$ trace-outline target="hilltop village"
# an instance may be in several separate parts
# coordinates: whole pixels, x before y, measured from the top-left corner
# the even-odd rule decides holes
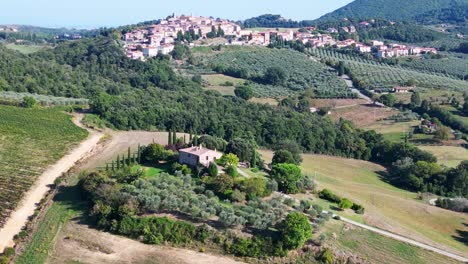
[[[283,30],[269,29],[260,30],[250,29],[242,29],[240,25],[225,19],[207,17],[183,16],[173,17],[161,21],[157,24],[151,25],[144,28],[139,28],[127,33],[122,36],[125,45],[126,53],[129,58],[143,60],[148,57],[153,57],[159,54],[170,54],[174,49],[176,41],[182,41],[193,46],[209,45],[204,40],[222,38],[226,39],[225,45],[236,45],[267,46],[271,44],[273,39],[280,39],[284,41],[299,41],[307,47],[316,48],[321,47],[352,48],[362,53],[371,53],[378,58],[388,58],[406,56],[412,56],[430,53],[436,54],[437,50],[433,48],[410,46],[394,43],[387,43],[377,40],[373,40],[368,43],[362,43],[353,39],[337,40],[335,36],[340,30],[336,28],[329,28],[324,32],[318,32],[316,27],[309,27],[298,29],[287,29]],[[353,25],[340,29],[346,32],[353,33],[357,30]],[[364,21],[359,24],[365,26],[373,22]]]

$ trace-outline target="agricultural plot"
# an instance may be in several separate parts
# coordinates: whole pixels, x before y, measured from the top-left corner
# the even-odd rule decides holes
[[[339,61],[344,61],[347,68],[350,68],[350,74],[356,81],[360,87],[367,89],[389,89],[397,85],[402,85],[410,80],[414,80],[417,87],[440,89],[446,89],[463,92],[468,90],[468,82],[448,77],[441,73],[436,74],[428,72],[424,72],[413,70],[399,66],[392,66],[374,61],[343,54],[329,50],[321,49],[310,49],[309,51],[312,56],[333,61],[336,63]]]
[[[0,106],[0,226],[1,226],[20,200],[25,192],[29,189],[39,175],[51,164],[62,157],[70,147],[87,137],[87,131],[74,125],[70,116],[60,112],[54,108],[44,109],[27,109],[8,106]]]
[[[448,55],[448,57],[440,59],[427,59],[423,58],[419,59],[415,59],[408,61],[404,61],[401,66],[407,67],[411,69],[421,70],[425,72],[442,73],[442,74],[454,76],[454,78],[464,79],[466,74],[468,76],[468,60]]]
[[[0,91],[0,100],[3,100],[17,102],[21,102],[25,96],[33,97],[39,104],[46,106],[55,105],[86,105],[90,102],[88,99],[80,98],[74,98],[58,97],[45,95],[41,95],[28,93],[21,93],[10,91]]]
[[[333,120],[337,121],[341,118],[353,121],[356,126],[360,128],[364,127],[369,126],[375,123],[376,121],[384,119],[393,115],[397,113],[397,111],[392,109],[386,108],[375,107],[370,105],[358,105],[354,106],[332,110],[331,116]]]
[[[242,73],[243,77],[259,84],[254,87],[256,91],[255,97],[263,97],[286,96],[292,93],[304,90],[310,88],[315,90],[317,96],[326,98],[337,97],[351,97],[354,95],[347,87],[345,82],[337,76],[335,70],[331,69],[320,63],[312,60],[303,54],[299,52],[287,49],[276,49],[245,47],[241,49],[237,47],[228,47],[220,52],[205,53],[197,58],[201,59],[198,65],[206,68],[215,69],[229,75],[229,72]],[[262,78],[266,71],[272,67],[278,67],[282,69],[286,76],[284,85],[280,86],[265,84],[261,84],[258,80]]]

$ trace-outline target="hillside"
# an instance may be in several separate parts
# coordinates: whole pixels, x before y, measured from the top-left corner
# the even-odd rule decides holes
[[[468,5],[468,0],[416,0],[412,1],[398,0],[394,0],[390,1],[386,0],[357,0],[337,10],[325,15],[317,20],[322,21],[355,17],[366,18],[382,18],[399,21],[408,20],[412,20],[418,17],[421,19],[423,15],[428,14],[437,10],[444,9],[457,8],[458,5]]]

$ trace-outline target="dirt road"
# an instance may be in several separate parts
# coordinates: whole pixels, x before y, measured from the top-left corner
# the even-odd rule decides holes
[[[3,227],[0,231],[0,252],[3,252],[5,247],[14,246],[13,237],[18,234],[28,221],[29,216],[33,215],[36,205],[50,189],[50,185],[54,183],[55,179],[59,177],[75,165],[75,163],[82,159],[87,157],[95,148],[103,135],[104,134],[94,131],[88,130],[90,133],[87,139],[80,143],[76,148],[72,150],[56,163],[48,168],[36,181],[35,183],[28,192],[26,192],[22,200],[15,211],[11,215]],[[82,127],[80,122],[83,117],[82,115],[75,115],[73,119],[74,123]]]

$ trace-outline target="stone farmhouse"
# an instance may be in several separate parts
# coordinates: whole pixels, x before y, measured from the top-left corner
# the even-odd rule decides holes
[[[196,147],[191,147],[179,150],[179,164],[185,164],[192,167],[196,167],[200,164],[207,167],[213,162],[217,159],[222,157],[223,153],[200,146],[194,146]]]

